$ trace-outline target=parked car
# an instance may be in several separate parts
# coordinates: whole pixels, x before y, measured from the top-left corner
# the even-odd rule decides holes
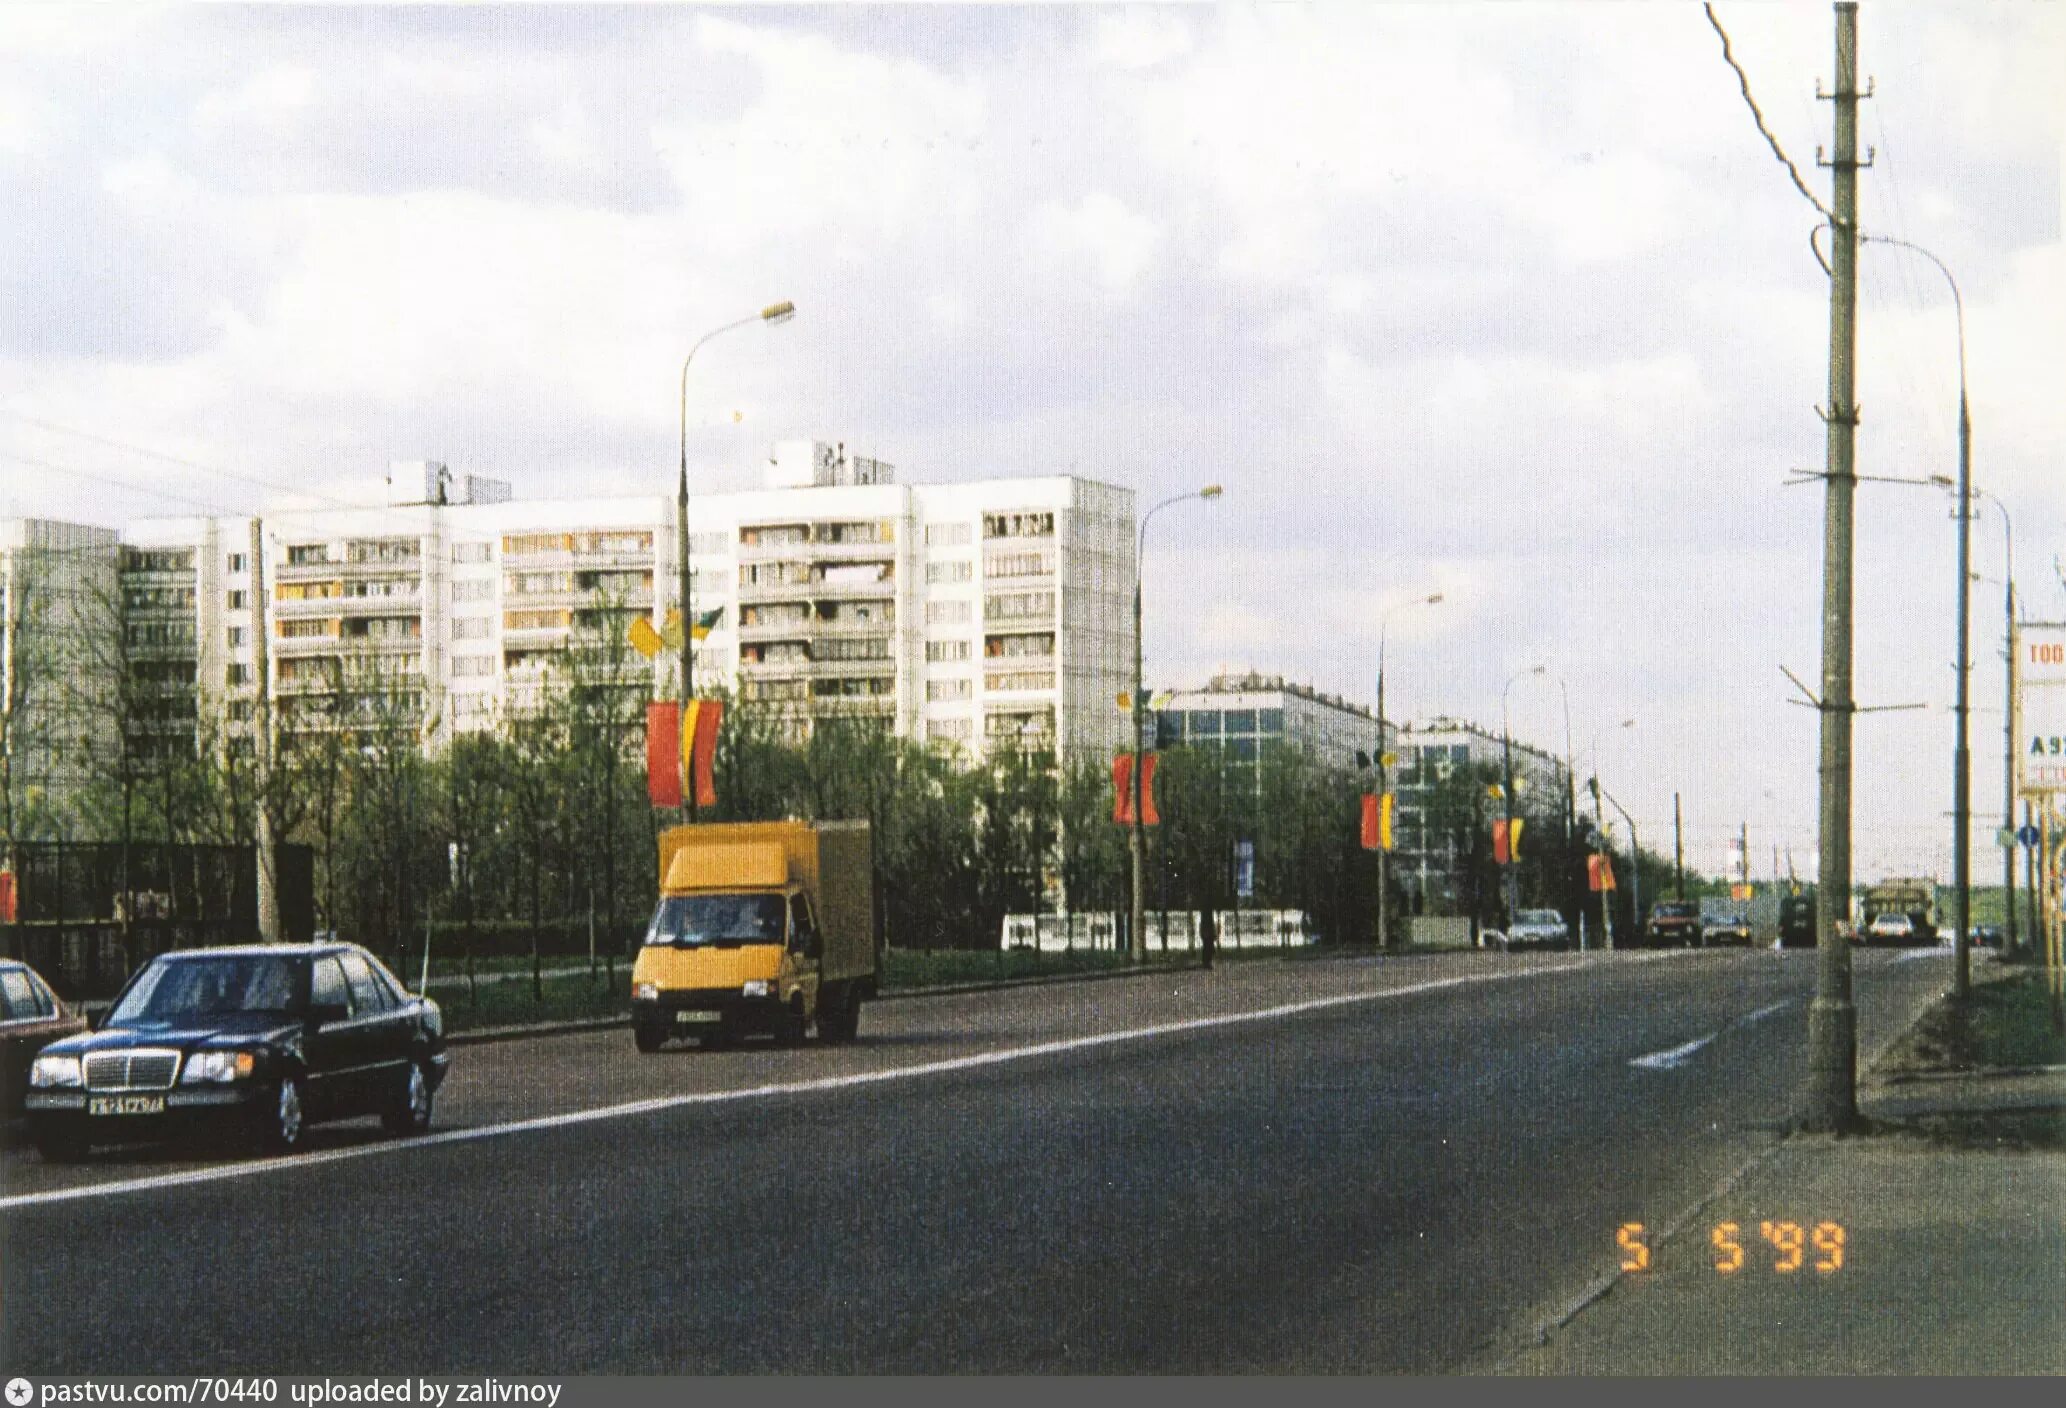
[[[23,1108],[29,1072],[35,1058],[50,1042],[85,1031],[87,1024],[84,1016],[57,997],[40,975],[25,963],[0,958],[0,1110],[11,1117]]]
[[[1863,932],[1863,941],[1867,943],[1910,944],[1916,942],[1917,932],[1915,924],[1905,913],[1887,912],[1875,916],[1868,924]]]
[[[2001,948],[2004,940],[2004,929],[2002,925],[1976,925],[1970,932],[1970,942],[1973,946]]]
[[[1778,941],[1782,948],[1815,947],[1817,942],[1817,901],[1815,891],[1810,889],[1800,894],[1786,896],[1781,899],[1778,914]]]
[[[1701,942],[1698,903],[1689,901],[1663,901],[1653,905],[1645,932],[1647,943],[1653,947],[1695,947]]]
[[[1701,945],[1706,946],[1733,945],[1749,946],[1753,940],[1753,927],[1748,913],[1738,912],[1713,912],[1703,918],[1701,925]]]
[[[26,1102],[30,1136],[46,1160],[81,1158],[94,1144],[156,1137],[213,1126],[243,1133],[272,1153],[299,1146],[308,1123],[378,1113],[392,1134],[417,1133],[429,1128],[433,1098],[448,1065],[440,1007],[429,998],[412,996],[378,960],[357,945],[331,943],[190,950],[162,953],[130,977],[99,1029],[49,1044],[34,1060]]]
[[[1517,911],[1513,921],[1499,941],[1502,951],[1530,948],[1566,949],[1571,946],[1570,931],[1562,915],[1554,909],[1531,909]]]

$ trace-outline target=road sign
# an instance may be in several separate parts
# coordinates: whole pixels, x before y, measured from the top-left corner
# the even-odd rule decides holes
[[[2035,848],[2040,842],[2041,837],[2038,828],[2033,825],[2025,824],[2015,832],[2015,840],[2026,848]]]
[[[2026,793],[2066,791],[2066,623],[2025,623],[2018,627],[2016,653],[2018,683],[2016,740],[2018,789]]]
[[[1253,898],[1255,866],[1254,843],[1248,840],[1240,840],[1235,843],[1236,887],[1238,896],[1243,900]]]

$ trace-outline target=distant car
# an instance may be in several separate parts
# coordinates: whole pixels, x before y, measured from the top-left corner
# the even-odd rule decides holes
[[[1653,905],[1645,932],[1647,943],[1653,947],[1696,947],[1700,941],[1700,923],[1697,903],[1685,901],[1664,901]]]
[[[1746,913],[1717,913],[1705,917],[1701,924],[1701,942],[1703,946],[1736,945],[1749,946],[1753,939],[1752,923]]]
[[[1511,924],[1499,941],[1502,951],[1531,948],[1566,949],[1570,947],[1570,931],[1562,915],[1554,909],[1532,909],[1517,911]]]
[[[2004,940],[2004,927],[1999,925],[1978,925],[1973,928],[1970,935],[1970,944],[1979,947],[2001,947]]]
[[[58,998],[43,979],[27,964],[12,960],[0,960],[0,1109],[11,1116],[23,1108],[30,1068],[39,1052],[51,1042],[87,1030],[85,1017]]]
[[[1815,947],[1817,942],[1817,902],[1815,892],[1810,890],[1802,894],[1785,896],[1780,901],[1778,916],[1778,939],[1781,948],[1804,947]]]
[[[96,1143],[125,1142],[211,1126],[242,1132],[270,1152],[288,1152],[300,1145],[307,1123],[377,1113],[393,1134],[419,1133],[429,1127],[433,1097],[448,1067],[441,1011],[435,1001],[411,995],[375,957],[353,944],[327,944],[184,950],[160,954],[130,978],[99,1029],[49,1044],[33,1061],[26,1103],[30,1137],[48,1161],[80,1158]]]
[[[1915,942],[1917,938],[1917,929],[1910,917],[1904,914],[1890,912],[1877,915],[1868,923],[1863,933],[1864,942],[1906,944]]]

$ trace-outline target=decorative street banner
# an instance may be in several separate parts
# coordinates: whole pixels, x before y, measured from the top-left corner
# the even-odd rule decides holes
[[[688,707],[688,720],[681,738],[682,759],[694,790],[696,805],[700,807],[714,806],[717,800],[713,774],[716,741],[724,707],[722,699],[694,700]]]
[[[679,750],[679,707],[674,701],[652,701],[647,704],[647,752],[649,799],[654,807],[679,807],[682,801]]]
[[[1133,797],[1133,771],[1136,755],[1128,753],[1115,756],[1113,764],[1113,777],[1115,788],[1114,823],[1131,826],[1134,820]],[[1158,754],[1151,752],[1144,755],[1141,778],[1141,825],[1146,826],[1158,825],[1160,820],[1153,789]]]
[[[1616,889],[1616,882],[1611,857],[1598,854],[1588,855],[1588,879],[1589,889],[1594,892],[1610,891]]]
[[[2018,726],[2016,734],[2018,789],[2026,793],[2066,791],[2066,623],[2026,623],[2018,626],[2017,659],[2018,682],[2017,695]]]

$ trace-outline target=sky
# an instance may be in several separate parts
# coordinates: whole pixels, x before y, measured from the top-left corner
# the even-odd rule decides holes
[[[1808,246],[1818,216],[1770,153],[1698,4],[1560,3],[1211,6],[0,6],[0,512],[114,524],[153,514],[258,510],[290,490],[349,497],[398,458],[510,479],[521,496],[667,492],[673,482],[681,357],[702,332],[789,298],[794,322],[733,332],[698,354],[690,386],[690,460],[697,489],[748,488],[771,442],[808,436],[890,460],[909,483],[1075,472],[1159,498],[1218,482],[1225,496],[1158,515],[1143,564],[1150,687],[1253,668],[1373,703],[1381,632],[1392,718],[1465,717],[1563,752],[1603,783],[1665,854],[1680,795],[1688,866],[1716,873],[1747,826],[1753,877],[1815,870],[1817,721],[1780,671],[1819,678],[1822,490],[1785,480],[1824,461],[1829,285]],[[2066,251],[2061,242],[2066,5],[1866,3],[1859,11],[1864,230],[1930,248],[1962,288],[1975,482],[2008,506],[2026,615],[2066,620],[2057,555],[2066,555]],[[1957,519],[1942,489],[1868,483],[1857,499],[1856,698],[1865,707],[1855,731],[1854,873],[1950,873]],[[1947,284],[1925,260],[1872,244],[1861,255],[1858,469],[1900,479],[1955,473],[1959,345]],[[1833,14],[1825,3],[1717,5],[1772,133],[1827,202]],[[1999,881],[2003,516],[1984,500],[1973,531],[1975,877]]]

